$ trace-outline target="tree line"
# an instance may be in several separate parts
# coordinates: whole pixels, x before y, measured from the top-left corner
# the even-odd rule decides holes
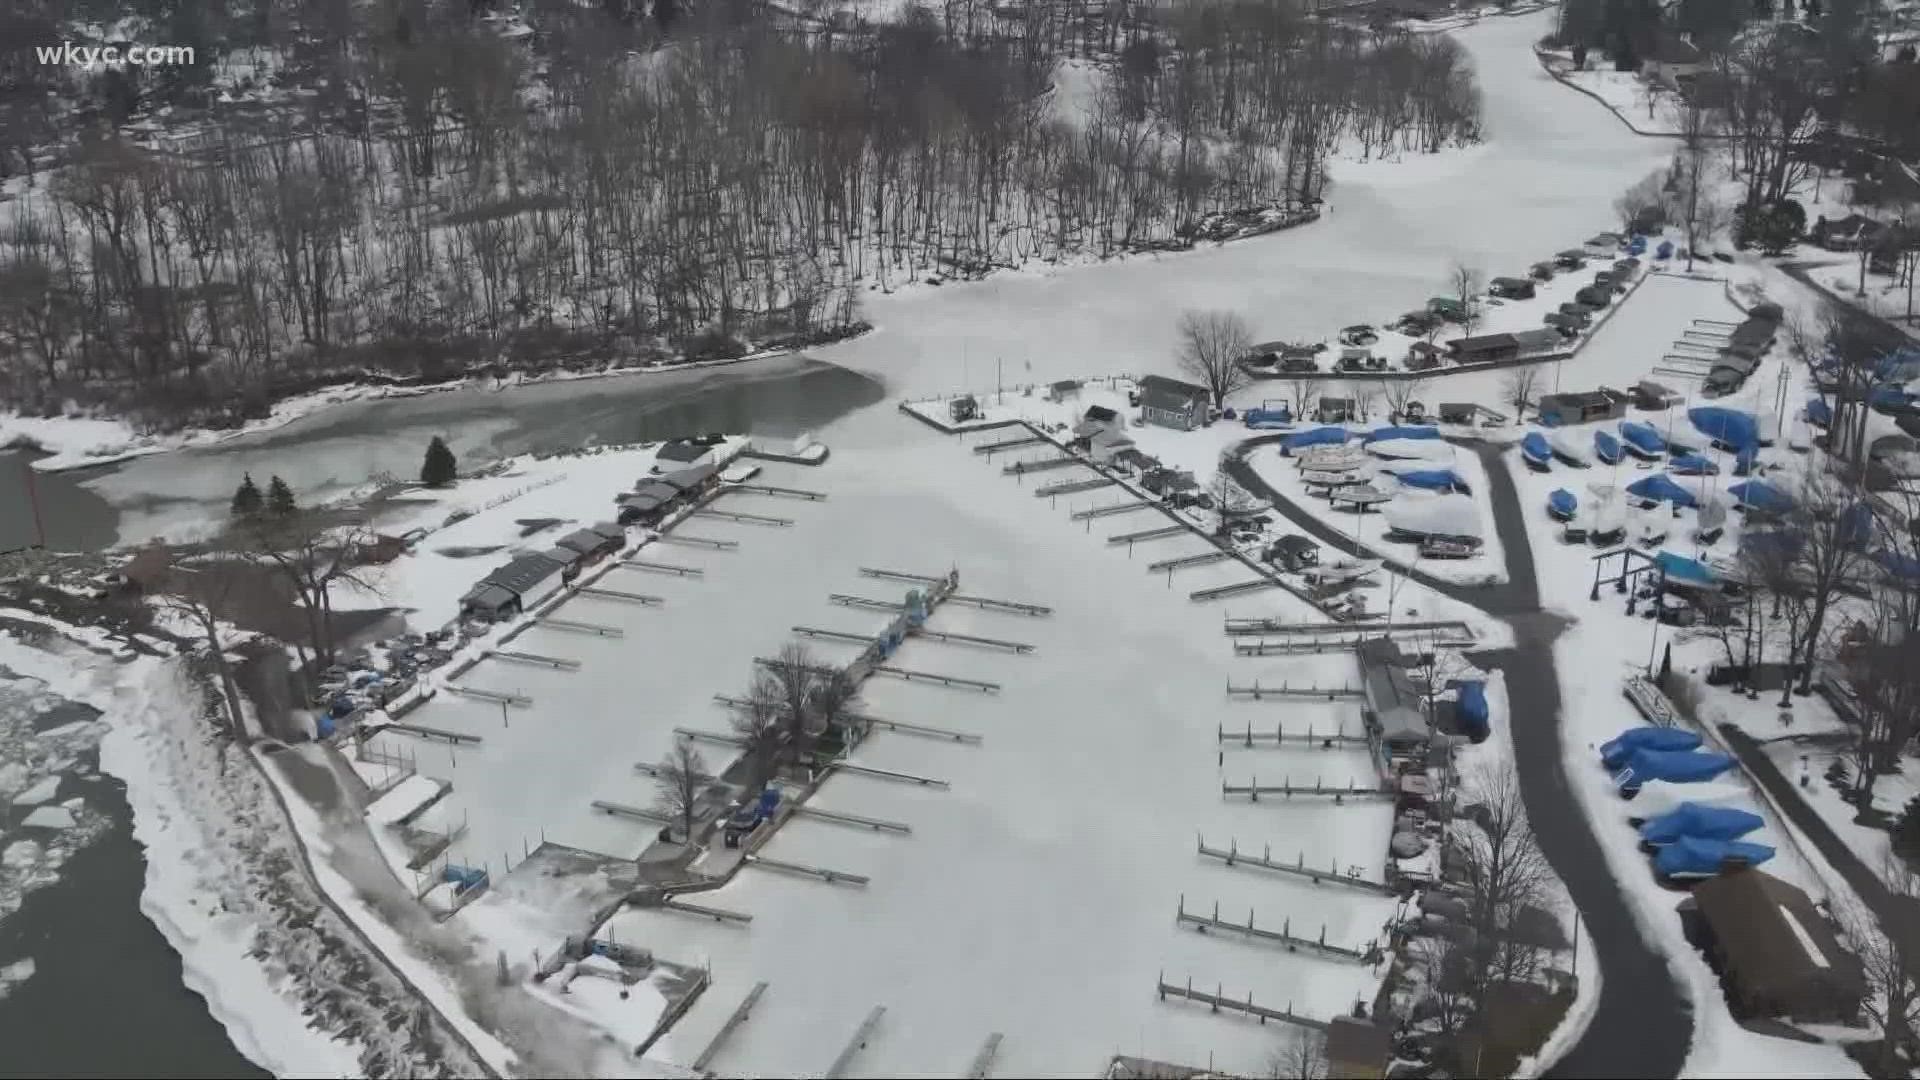
[[[693,10],[534,2],[525,13],[534,35],[505,35],[468,0],[387,0],[367,6],[312,0],[271,7],[230,0],[171,0],[162,6],[216,56],[272,44],[279,74],[241,87],[259,100],[196,109],[187,76],[146,75],[145,105],[186,101],[164,137],[136,140],[104,119],[59,148],[59,166],[37,174],[0,225],[0,400],[22,407],[101,401],[156,423],[220,423],[261,412],[273,399],[352,376],[443,378],[467,372],[738,354],[753,344],[806,343],[857,331],[859,293],[933,277],[970,277],[1024,262],[1188,244],[1207,215],[1309,204],[1321,197],[1329,154],[1344,143],[1367,155],[1431,151],[1477,137],[1478,93],[1468,60],[1450,39],[1369,33],[1308,17],[1295,2],[1192,0],[1163,5],[1047,0],[997,15],[976,0],[954,0],[877,26],[727,0]],[[1054,76],[1063,59],[1092,66],[1090,101],[1069,101]],[[17,95],[0,95],[5,145],[31,130]]]

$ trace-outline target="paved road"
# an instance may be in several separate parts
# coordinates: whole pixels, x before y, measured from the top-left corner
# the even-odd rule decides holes
[[[1572,807],[1558,721],[1562,708],[1552,647],[1565,622],[1540,608],[1537,575],[1518,493],[1498,447],[1476,441],[1456,441],[1482,458],[1493,509],[1494,527],[1504,550],[1509,580],[1501,585],[1470,586],[1439,580],[1415,568],[1405,573],[1441,594],[1504,619],[1514,629],[1515,647],[1474,654],[1477,664],[1504,672],[1510,705],[1510,725],[1521,790],[1541,846],[1578,908],[1594,954],[1604,957],[1600,998],[1586,1033],[1548,1075],[1559,1077],[1677,1076],[1686,1059],[1692,1036],[1691,1005],[1674,981],[1663,954],[1650,947],[1632,915],[1586,816]],[[1347,554],[1372,554],[1268,485],[1244,458],[1248,450],[1277,442],[1282,436],[1259,436],[1238,444],[1226,463],[1227,472],[1247,490],[1270,501],[1278,513],[1320,541]]]

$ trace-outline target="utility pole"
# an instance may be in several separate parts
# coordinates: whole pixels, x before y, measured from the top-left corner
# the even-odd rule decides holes
[[[36,542],[35,546],[44,550],[46,546],[46,537],[43,518],[37,495],[37,486],[31,461],[23,457],[22,464],[27,492],[35,527]]]

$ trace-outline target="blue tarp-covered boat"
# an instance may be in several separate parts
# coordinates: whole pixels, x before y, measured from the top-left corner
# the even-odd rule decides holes
[[[1718,444],[1734,450],[1760,443],[1759,423],[1752,413],[1718,406],[1700,406],[1689,410],[1688,417],[1696,429]]]
[[[1476,744],[1484,741],[1490,734],[1490,711],[1485,695],[1484,682],[1478,680],[1464,681],[1459,684],[1456,706],[1456,714],[1462,731]]]
[[[1388,426],[1375,429],[1364,437],[1364,442],[1369,443],[1391,439],[1437,439],[1441,437],[1438,427],[1428,426]]]
[[[1254,407],[1246,409],[1242,417],[1246,427],[1256,429],[1286,428],[1293,426],[1293,418],[1288,408],[1284,406],[1276,408]]]
[[[1831,425],[1833,418],[1832,410],[1829,404],[1822,398],[1816,397],[1809,400],[1805,408],[1805,416],[1809,423],[1820,428],[1826,428]]]
[[[1667,446],[1666,441],[1653,426],[1643,423],[1623,420],[1618,428],[1626,451],[1636,456],[1649,459],[1656,458],[1664,453]]]
[[[1547,509],[1550,516],[1557,520],[1566,521],[1573,519],[1578,507],[1578,500],[1574,494],[1564,489],[1556,489],[1548,495]]]
[[[1602,463],[1610,465],[1615,464],[1621,459],[1622,449],[1620,442],[1614,435],[1603,430],[1596,430],[1593,435],[1594,450],[1596,455]]]
[[[1757,457],[1759,449],[1756,445],[1742,448],[1736,455],[1733,476],[1746,476],[1751,474],[1754,466],[1757,462]]]
[[[1615,774],[1616,785],[1625,791],[1637,790],[1640,784],[1656,779],[1679,783],[1692,783],[1710,780],[1733,768],[1736,762],[1728,755],[1697,750],[1683,751],[1670,751],[1642,748],[1629,755]]]
[[[1776,854],[1773,848],[1765,845],[1736,840],[1723,840],[1683,837],[1659,850],[1653,861],[1655,870],[1662,878],[1703,878],[1716,876],[1730,862],[1756,867]]]
[[[1686,802],[1674,810],[1647,821],[1640,827],[1641,839],[1650,845],[1663,846],[1685,838],[1717,840],[1734,840],[1764,826],[1764,820],[1757,814],[1733,807]]]
[[[1697,505],[1697,499],[1690,491],[1675,482],[1664,472],[1637,481],[1627,486],[1627,493],[1636,498],[1658,502],[1669,502],[1682,507],[1693,507]]]
[[[1666,583],[1698,589],[1716,589],[1720,587],[1720,580],[1717,574],[1702,561],[1667,551],[1661,551],[1655,555],[1653,561]]]
[[[1727,492],[1737,500],[1737,506],[1764,513],[1785,513],[1794,507],[1795,501],[1788,493],[1762,480],[1750,480],[1728,486]]]
[[[1531,431],[1523,438],[1520,449],[1522,457],[1528,465],[1543,471],[1549,469],[1552,456],[1552,450],[1544,434],[1537,431]]]
[[[1404,485],[1427,490],[1470,492],[1469,485],[1453,470],[1441,469],[1439,470],[1421,470],[1402,472],[1395,474],[1399,482]]]
[[[1635,753],[1643,749],[1663,751],[1689,751],[1701,746],[1702,738],[1692,731],[1669,727],[1645,726],[1628,729],[1614,739],[1602,744],[1600,751],[1603,764],[1610,769],[1617,768]]]
[[[1710,459],[1698,453],[1686,453],[1670,458],[1668,468],[1673,475],[1687,476],[1716,475],[1719,470],[1718,465]]]
[[[1344,444],[1350,435],[1345,428],[1334,426],[1324,426],[1293,434],[1287,437],[1282,443],[1283,450],[1288,453],[1314,446]]]

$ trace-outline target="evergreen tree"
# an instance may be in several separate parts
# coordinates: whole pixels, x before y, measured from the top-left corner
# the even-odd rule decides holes
[[[248,472],[233,496],[230,511],[232,516],[238,518],[250,518],[260,514],[264,503],[262,494]]]
[[[272,475],[267,493],[266,508],[269,514],[276,517],[289,517],[297,513],[298,507],[293,493],[288,485],[277,475]]]
[[[457,474],[457,466],[455,456],[442,437],[434,436],[427,447],[420,474],[421,482],[430,487],[441,487],[453,482]]]

